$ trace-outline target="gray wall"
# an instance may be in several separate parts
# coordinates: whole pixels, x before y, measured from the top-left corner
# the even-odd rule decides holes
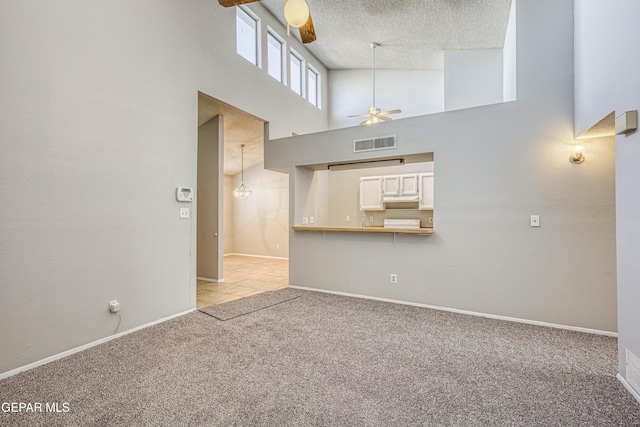
[[[197,264],[196,271],[197,277],[218,281],[223,278],[223,268],[222,257],[224,233],[223,228],[223,164],[223,116],[217,116],[198,128],[198,169],[196,193],[197,197]]]
[[[503,102],[503,49],[467,49],[465,50],[451,50],[445,51],[444,60],[445,67],[444,80],[444,110],[448,111]]]
[[[614,149],[605,142],[597,142],[594,154],[581,166],[568,162],[573,143],[573,1],[521,0],[517,9],[517,43],[518,101],[393,121],[375,126],[348,128],[269,142],[265,156],[266,168],[290,167],[296,173],[291,176],[292,224],[308,206],[306,192],[312,181],[300,166],[374,157],[370,154],[352,152],[352,139],[394,134],[398,135],[398,148],[391,155],[435,153],[435,236],[403,236],[377,235],[342,233],[290,232],[290,281],[292,285],[373,296],[606,331],[616,331],[616,281],[614,195]],[[529,228],[529,215],[541,215],[542,228]],[[399,284],[389,285],[389,273],[399,274]]]
[[[175,194],[176,186],[196,187],[198,90],[268,121],[271,137],[326,130],[329,116],[270,77],[264,69],[253,66],[235,52],[235,10],[222,8],[215,1],[143,0],[132,2],[128,0],[68,2],[5,0],[0,3],[0,92],[2,99],[0,103],[0,180],[7,184],[0,187],[4,202],[0,206],[0,374],[112,335],[118,319],[106,310],[109,300],[121,301],[122,332],[196,307],[196,220],[181,220]],[[326,70],[293,36],[286,40],[323,74],[323,96],[326,100]],[[263,22],[285,34],[285,29],[257,3],[250,6],[263,16]]]
[[[231,197],[233,205],[233,227],[232,234],[228,237],[233,243],[233,252],[237,254],[265,256],[287,258],[289,253],[288,237],[289,225],[289,178],[287,174],[263,169],[265,164],[261,163],[244,171],[244,182],[253,192],[251,197],[245,200],[236,200]],[[232,177],[234,189],[241,184],[241,175],[237,174]]]
[[[637,53],[637,42],[640,38],[640,27],[637,22],[640,12],[640,2],[633,0],[617,0],[605,2],[578,0],[575,6],[576,32],[576,114],[575,118],[576,132],[580,133],[596,123],[613,111],[618,116],[628,110],[640,110],[640,58]],[[607,146],[616,146],[616,196],[617,252],[619,350],[619,373],[626,378],[625,359],[625,349],[630,349],[635,355],[640,356],[640,311],[637,306],[640,301],[640,234],[639,220],[640,216],[640,200],[637,195],[640,175],[636,160],[640,158],[640,133],[636,132],[628,136],[622,135],[604,139]],[[598,146],[601,140],[585,141],[587,163],[594,154],[594,145]]]

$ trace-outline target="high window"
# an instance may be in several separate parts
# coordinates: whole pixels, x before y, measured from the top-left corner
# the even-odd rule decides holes
[[[290,54],[290,86],[293,91],[299,95],[304,96],[303,87],[304,89],[304,60],[298,53],[291,49]]]
[[[284,42],[281,37],[276,34],[273,30],[269,28],[267,34],[267,43],[268,47],[267,51],[268,73],[277,80],[284,83],[285,81],[284,63],[283,59],[284,55]]]
[[[242,56],[253,64],[259,66],[259,26],[260,22],[258,17],[247,8],[242,6],[236,7],[236,31],[237,53]]]
[[[319,108],[320,108],[320,79],[319,72],[314,69],[313,67],[309,66],[307,79],[308,85],[308,90],[307,97],[310,103]]]

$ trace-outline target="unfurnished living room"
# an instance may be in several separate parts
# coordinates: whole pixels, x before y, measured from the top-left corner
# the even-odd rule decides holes
[[[0,186],[0,396],[0,426],[640,426],[640,216],[637,114],[640,105],[639,2],[635,0],[160,0],[2,0],[0,4]]]

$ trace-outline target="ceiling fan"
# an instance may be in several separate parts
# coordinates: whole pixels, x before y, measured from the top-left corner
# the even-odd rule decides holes
[[[303,43],[310,43],[316,40],[316,35],[312,20],[306,0],[287,0],[284,6],[284,13],[287,24],[287,31],[289,35],[289,26],[299,28],[301,39]],[[219,0],[219,4],[224,7],[231,7],[259,1],[261,0]]]
[[[375,107],[375,49],[380,45],[373,41],[370,45],[372,49],[372,68],[373,96],[372,103],[367,114],[359,115],[354,115],[348,116],[349,118],[356,117],[368,117],[360,123],[360,125],[369,124],[379,123],[381,121],[388,121],[393,120],[387,115],[401,113],[400,109],[391,110],[382,112],[379,108]]]

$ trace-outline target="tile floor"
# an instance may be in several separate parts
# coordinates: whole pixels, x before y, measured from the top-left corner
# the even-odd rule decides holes
[[[201,280],[197,280],[197,309],[230,301],[264,292],[288,287],[288,260],[253,257],[249,256],[228,255],[224,257],[224,283],[214,283]]]

